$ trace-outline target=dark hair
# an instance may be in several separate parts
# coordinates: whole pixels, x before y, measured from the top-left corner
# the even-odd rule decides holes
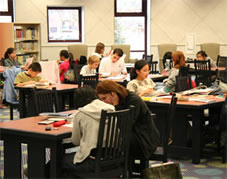
[[[60,53],[60,57],[63,56],[67,59],[69,58],[69,54],[67,50],[61,50]]]
[[[38,62],[34,62],[27,68],[30,69],[35,72],[41,72],[42,71],[41,66]]]
[[[13,53],[15,50],[16,49],[11,47],[9,48],[8,48],[4,55],[5,60],[6,59],[9,58],[9,54]]]
[[[106,80],[99,82],[96,87],[96,90],[98,94],[107,94],[113,92],[115,92],[118,96],[120,100],[120,102],[121,104],[123,100],[125,100],[126,96],[127,98],[129,92],[126,88],[119,84],[111,80]]]
[[[123,51],[123,50],[119,48],[115,48],[113,51],[113,54],[116,54],[120,57],[122,57],[124,52]]]
[[[203,57],[207,57],[208,56],[205,51],[201,50],[202,51],[198,51],[197,54],[197,55],[201,55]]]
[[[88,104],[92,102],[93,100],[98,99],[95,89],[87,87],[81,87],[83,88],[79,88],[75,89],[74,94],[74,107],[77,109],[81,107],[83,107]]]
[[[135,67],[131,69],[130,74],[130,79],[132,80],[137,78],[137,75],[136,70],[140,70],[146,65],[148,65],[149,66],[147,61],[145,60],[140,60],[136,61],[136,62],[134,66]]]
[[[74,58],[72,53],[70,52],[69,51],[68,55],[70,66],[70,67],[68,68],[73,69],[73,64],[75,64]]]
[[[106,48],[105,47],[105,45],[103,43],[99,42],[96,46],[95,52],[99,54],[103,53],[102,52],[102,49]]]
[[[174,68],[177,68],[178,69],[182,66],[186,66],[185,60],[185,56],[184,56],[183,52],[179,51],[176,51],[172,53],[172,60],[174,64]]]

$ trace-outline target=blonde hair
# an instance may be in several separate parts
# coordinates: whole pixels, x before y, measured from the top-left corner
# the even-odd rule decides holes
[[[88,60],[88,64],[92,64],[98,62],[99,63],[100,62],[100,58],[98,56],[94,55],[90,56],[89,56]]]

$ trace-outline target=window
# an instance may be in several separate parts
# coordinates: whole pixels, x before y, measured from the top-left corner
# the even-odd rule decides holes
[[[13,0],[0,0],[0,22],[13,22],[14,20],[13,15],[14,17],[13,12]]]
[[[130,53],[131,58],[137,58],[141,59],[143,54],[147,54],[147,9],[146,11],[147,5],[147,0],[115,0],[115,44],[130,44],[131,48],[131,55]]]
[[[81,42],[82,40],[82,34],[81,19],[81,7],[49,7],[47,8],[48,20],[48,42]]]

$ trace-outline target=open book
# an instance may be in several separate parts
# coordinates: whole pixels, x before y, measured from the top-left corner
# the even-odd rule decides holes
[[[200,94],[204,94],[208,95],[212,93],[218,91],[216,90],[220,90],[217,88],[213,88],[209,87],[209,89],[207,86],[203,85],[201,86],[199,86],[195,88],[185,91],[181,92],[181,94],[185,95]]]

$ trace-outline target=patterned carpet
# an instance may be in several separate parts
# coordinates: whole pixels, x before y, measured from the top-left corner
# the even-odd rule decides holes
[[[210,147],[209,145],[204,153],[203,151],[203,158],[201,159],[201,163],[197,165],[195,165],[191,163],[191,159],[175,159],[173,158],[169,160],[172,161],[180,163],[181,170],[183,175],[183,178],[188,179],[223,179],[227,178],[227,164],[224,164],[220,161],[222,161],[220,154],[216,152],[215,147],[214,145],[210,145]],[[4,157],[3,154],[3,144],[1,140],[0,145],[0,178],[4,179],[3,164]],[[0,122],[5,122],[9,121],[9,109],[0,109]],[[27,152],[26,145],[22,145],[22,170],[27,167]],[[19,118],[19,114],[16,109],[14,111],[14,119],[18,119]],[[49,152],[47,149],[47,155],[46,160],[49,160]],[[151,161],[150,164],[157,163]],[[23,178],[27,178],[24,175]]]

